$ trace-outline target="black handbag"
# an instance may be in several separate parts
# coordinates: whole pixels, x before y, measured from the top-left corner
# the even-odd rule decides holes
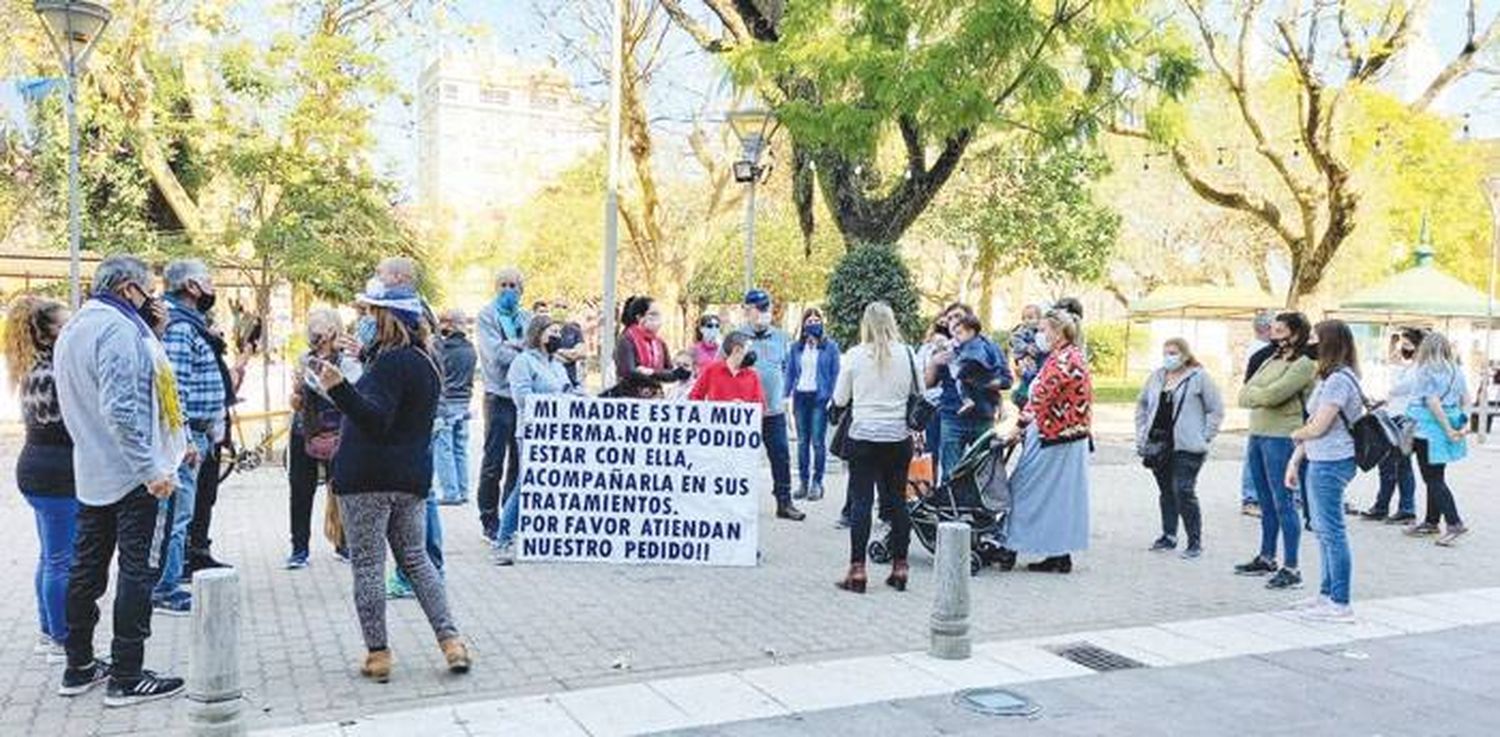
[[[850,428],[852,423],[852,412],[850,406],[840,407],[830,403],[828,410],[829,419],[834,428],[829,438],[829,453],[838,459],[848,461],[851,454],[851,445],[849,437]]]
[[[1339,417],[1353,439],[1355,450],[1355,460],[1361,471],[1368,471],[1377,467],[1389,454],[1402,452],[1404,430],[1383,407],[1370,401],[1364,394],[1356,376],[1349,372],[1350,379],[1354,382],[1360,394],[1361,401],[1366,410],[1364,414],[1351,423],[1340,408]]]
[[[911,379],[911,390],[907,397],[906,412],[906,422],[908,429],[914,432],[925,432],[937,411],[937,407],[929,401],[920,389],[920,385],[915,367],[913,352],[907,348]]]

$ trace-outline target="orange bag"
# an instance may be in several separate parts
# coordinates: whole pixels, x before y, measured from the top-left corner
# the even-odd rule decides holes
[[[935,482],[934,463],[933,454],[929,453],[913,454],[908,467],[908,478],[906,492],[908,502],[929,494]]]

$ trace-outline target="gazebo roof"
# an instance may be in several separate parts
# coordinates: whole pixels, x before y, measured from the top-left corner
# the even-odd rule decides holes
[[[1336,312],[1345,314],[1360,313],[1368,315],[1397,316],[1484,318],[1488,315],[1489,300],[1486,294],[1437,268],[1432,264],[1432,251],[1425,249],[1417,251],[1417,265],[1354,293],[1340,302]]]
[[[1279,304],[1279,300],[1258,289],[1209,285],[1191,286],[1167,286],[1159,288],[1130,305],[1129,311],[1132,318],[1219,319],[1250,317],[1259,311]]]

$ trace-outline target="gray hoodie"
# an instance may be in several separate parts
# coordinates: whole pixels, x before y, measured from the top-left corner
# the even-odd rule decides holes
[[[478,314],[476,322],[478,335],[477,345],[480,369],[486,394],[507,398],[511,398],[508,376],[509,366],[525,348],[524,334],[531,321],[532,315],[526,310],[519,310],[520,334],[511,336],[503,329],[494,305],[486,305]]]
[[[180,430],[171,438],[160,421],[155,375],[157,359],[152,346],[160,351],[158,339],[138,320],[99,300],[88,300],[65,326],[56,346],[54,367],[61,412],[74,442],[73,456],[78,502],[91,506],[109,506],[152,480],[175,476],[186,434]]]
[[[1174,450],[1189,453],[1207,453],[1210,445],[1220,430],[1225,414],[1225,408],[1219,390],[1205,370],[1197,366],[1174,390],[1174,411],[1177,415],[1174,431]],[[1160,396],[1165,386],[1166,370],[1159,368],[1150,375],[1137,402],[1135,420],[1137,452],[1145,445],[1160,402]]]

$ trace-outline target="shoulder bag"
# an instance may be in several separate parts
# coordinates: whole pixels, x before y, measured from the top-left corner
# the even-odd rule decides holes
[[[1339,413],[1340,419],[1354,441],[1356,463],[1363,472],[1378,466],[1391,452],[1400,452],[1403,444],[1403,429],[1389,414],[1382,404],[1372,402],[1364,393],[1356,377],[1347,369],[1341,369],[1339,373],[1345,373],[1355,384],[1365,411],[1361,416],[1351,423],[1340,407]]]
[[[926,397],[920,388],[913,354],[909,347],[905,350],[908,354],[911,383],[906,405],[906,421],[908,429],[914,432],[924,432],[929,425],[937,409]]]

